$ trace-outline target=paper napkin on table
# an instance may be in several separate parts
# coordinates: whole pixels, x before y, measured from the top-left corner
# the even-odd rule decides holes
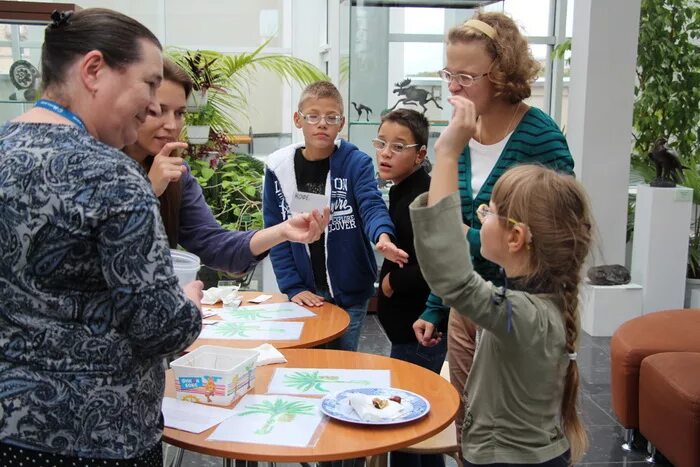
[[[240,296],[237,288],[232,290],[230,287],[222,288],[216,287],[212,287],[203,291],[203,295],[201,303],[205,305],[211,305],[217,303],[218,301],[222,301],[224,305],[234,305],[237,300],[240,305]]]
[[[379,409],[374,406],[373,399],[377,397],[359,393],[350,393],[347,398],[351,406],[362,420],[367,421],[378,421],[395,419],[401,416],[404,412],[404,408],[401,404],[391,400],[387,400],[388,404],[385,408]]]
[[[259,352],[258,358],[256,362],[256,366],[261,366],[270,364],[281,363],[286,363],[287,361],[283,354],[278,351],[273,345],[266,343],[251,349]]]

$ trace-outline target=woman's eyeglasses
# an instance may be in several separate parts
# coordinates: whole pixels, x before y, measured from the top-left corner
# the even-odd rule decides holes
[[[438,76],[445,82],[449,84],[452,81],[456,81],[460,86],[465,87],[469,87],[473,85],[475,81],[484,77],[488,75],[489,72],[474,76],[467,74],[454,74],[444,69],[438,71]]]
[[[376,138],[372,140],[373,147],[378,151],[382,151],[388,146],[391,152],[396,155],[400,155],[404,151],[409,148],[416,147],[420,144],[411,144],[409,145],[401,143],[389,143],[378,138]]]
[[[297,112],[306,122],[310,124],[315,125],[321,122],[323,119],[327,125],[339,125],[343,119],[343,115],[334,114],[328,115],[308,114],[304,114],[300,111]]]

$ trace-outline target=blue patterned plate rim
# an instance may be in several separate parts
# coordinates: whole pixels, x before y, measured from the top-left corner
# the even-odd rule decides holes
[[[422,396],[407,390],[389,387],[369,387],[367,388],[359,388],[349,389],[329,394],[323,397],[321,405],[321,410],[325,415],[342,421],[359,424],[374,425],[388,425],[406,423],[420,418],[427,414],[430,409],[430,402]],[[371,421],[360,419],[356,412],[352,408],[348,408],[347,396],[352,393],[359,393],[372,396],[376,396],[387,398],[395,395],[401,397],[403,405],[404,401],[410,403],[411,411],[397,418],[378,421]],[[347,407],[340,404],[347,403]]]

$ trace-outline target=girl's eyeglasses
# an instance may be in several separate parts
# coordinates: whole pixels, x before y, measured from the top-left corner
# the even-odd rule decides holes
[[[508,217],[502,216],[495,213],[490,208],[487,204],[481,204],[478,208],[476,212],[479,221],[483,224],[485,220],[488,216],[495,216],[505,220],[510,223],[514,225],[523,224],[523,223]]]
[[[492,211],[487,204],[481,204],[478,208],[476,212],[479,221],[483,224],[485,220],[488,216],[495,216],[499,218],[503,219],[509,223],[515,225],[522,225],[527,227],[527,224],[508,217],[499,215]],[[527,245],[528,250],[533,241],[532,233],[528,226],[526,236]]]

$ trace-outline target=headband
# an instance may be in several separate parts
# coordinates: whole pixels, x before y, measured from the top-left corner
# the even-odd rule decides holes
[[[480,20],[474,19],[470,19],[464,23],[464,26],[470,27],[479,31],[488,37],[492,40],[494,40],[498,32],[491,26],[484,22]]]

